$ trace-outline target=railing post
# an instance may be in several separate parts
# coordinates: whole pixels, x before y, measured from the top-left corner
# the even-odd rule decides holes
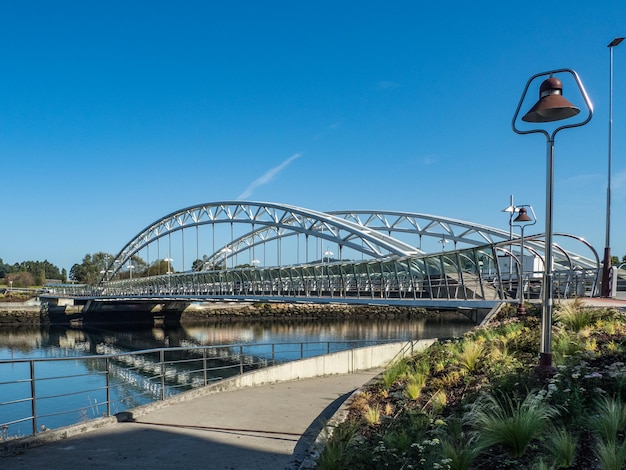
[[[272,343],[272,365],[275,365],[275,343]]]
[[[111,416],[111,403],[110,380],[110,362],[109,357],[105,357],[105,369],[106,391],[106,395],[107,413],[107,417]]]
[[[304,343],[300,343],[300,359],[303,359],[304,355]]]
[[[36,396],[35,373],[35,368],[34,361],[30,361],[29,364],[30,364],[31,396],[31,401],[32,423],[32,433],[34,436],[37,432],[37,417]]]
[[[207,368],[207,352],[206,348],[207,347],[203,348],[203,369],[204,383],[205,387],[208,383]]]
[[[161,400],[164,401],[165,399],[165,363],[164,365],[165,357],[165,350],[161,348],[160,353],[160,359],[161,365],[160,363],[161,377]]]
[[[240,360],[240,375],[242,375],[244,371],[243,358],[243,346],[241,345],[239,346]]]

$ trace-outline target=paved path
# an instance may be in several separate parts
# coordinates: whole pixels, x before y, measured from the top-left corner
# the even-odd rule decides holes
[[[597,307],[611,307],[616,308],[622,310],[626,310],[626,293],[622,292],[618,292],[614,298],[582,298],[581,300],[587,305]]]
[[[15,469],[137,469],[181,469],[191,468],[241,470],[284,469],[297,469],[308,454],[310,446],[325,422],[353,392],[382,371],[378,369],[369,371],[260,386],[218,393],[176,403],[139,416],[136,422],[118,423],[74,437],[30,449],[20,455],[0,458],[0,468]]]

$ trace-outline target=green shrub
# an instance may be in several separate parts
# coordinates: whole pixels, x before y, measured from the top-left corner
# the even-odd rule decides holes
[[[478,368],[480,359],[484,352],[484,348],[482,344],[473,340],[467,340],[461,343],[461,349],[458,354],[458,359],[461,366],[464,369],[468,372],[474,372]]]
[[[490,393],[481,396],[473,405],[470,412],[465,415],[466,422],[473,428],[477,438],[477,446],[483,449],[496,445],[501,445],[511,457],[518,458],[523,454],[531,441],[541,436],[550,419],[558,414],[556,408],[547,404],[534,393],[529,393],[522,401],[508,397],[498,398]]]
[[[622,470],[624,466],[624,462],[626,461],[626,440],[620,446],[614,440],[606,442],[599,440],[596,447],[596,455],[601,463],[603,470]]]
[[[552,456],[554,464],[557,468],[566,468],[572,466],[576,454],[577,438],[563,427],[559,427],[551,431],[548,435],[546,443],[546,448],[548,452]]]
[[[590,327],[596,318],[596,310],[591,308],[585,308],[581,300],[577,299],[574,301],[559,305],[555,312],[555,320],[563,324],[567,328],[575,332],[578,332],[586,328]]]
[[[626,406],[618,399],[604,396],[596,400],[593,414],[589,418],[589,427],[598,437],[602,442],[607,443],[616,441],[618,433],[623,432],[626,427]]]

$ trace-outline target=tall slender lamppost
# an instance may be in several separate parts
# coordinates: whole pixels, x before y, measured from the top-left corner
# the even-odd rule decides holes
[[[611,198],[611,184],[612,162],[612,112],[613,90],[613,49],[621,43],[625,38],[619,37],[612,40],[608,45],[610,53],[609,82],[609,129],[608,152],[608,168],[607,191],[606,214],[606,226],[605,245],[603,262],[602,285],[602,290],[601,295],[608,298],[612,296],[611,281],[611,260],[610,237]]]
[[[512,240],[513,226],[513,219],[515,215],[520,209],[514,205],[514,196],[510,194],[510,205],[501,211],[504,212],[509,213],[509,242],[513,241]],[[509,276],[508,280],[510,285],[513,274],[513,262],[511,256],[511,260],[509,263]],[[509,247],[509,251],[513,252],[512,251],[512,243]]]
[[[528,205],[523,205],[515,208],[519,215],[512,221],[512,225],[520,226],[521,235],[520,246],[520,263],[518,287],[519,293],[519,303],[517,311],[518,315],[522,316],[525,315],[524,298],[524,230],[526,226],[534,225],[536,222],[536,217],[532,206]],[[532,213],[532,217],[529,216],[526,207],[528,207]]]
[[[582,83],[577,73],[570,69],[557,69],[536,74],[529,79],[524,89],[512,122],[513,131],[520,134],[542,133],[546,138],[547,146],[545,247],[541,332],[541,341],[539,359],[538,372],[543,375],[551,375],[556,371],[552,364],[551,330],[553,299],[553,197],[554,175],[554,140],[557,133],[564,129],[582,126],[592,120],[593,108]],[[580,113],[580,109],[575,106],[562,96],[562,81],[553,76],[557,74],[570,74],[576,83],[583,98],[588,111],[587,117],[583,121],[558,126],[550,132],[542,128],[520,129],[517,122],[519,113],[530,85],[538,78],[548,76],[541,84],[539,90],[539,100],[522,118],[523,122],[534,123],[547,123],[559,121],[573,117]]]

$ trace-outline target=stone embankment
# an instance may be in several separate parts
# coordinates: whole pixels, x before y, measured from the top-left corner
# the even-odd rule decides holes
[[[371,305],[309,304],[253,303],[226,303],[209,302],[189,305],[183,312],[176,316],[180,324],[187,324],[209,322],[224,322],[242,320],[318,319],[351,318],[409,318],[422,317],[436,313],[425,309],[416,307],[380,306]],[[50,315],[45,306],[13,303],[0,303],[0,326],[19,325],[34,325],[54,323],[58,321],[65,322],[65,315]]]
[[[0,326],[7,325],[37,325],[49,322],[47,312],[43,311],[39,303],[25,302],[0,302]]]
[[[328,304],[253,303],[244,305],[220,304],[194,304],[184,310],[180,318],[180,323],[190,323],[212,321],[240,320],[312,319],[355,318],[408,318],[428,315],[434,313],[423,308],[415,307],[363,305]]]

